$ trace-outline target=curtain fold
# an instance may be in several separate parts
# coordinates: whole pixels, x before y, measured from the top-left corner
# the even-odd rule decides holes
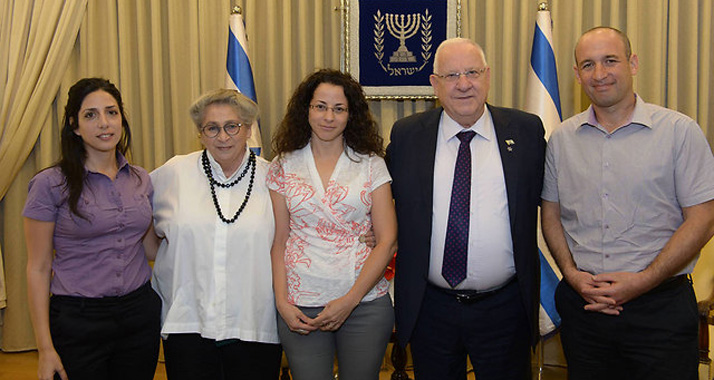
[[[10,11],[12,16],[3,16],[6,26],[1,32],[9,32],[9,37],[1,36],[0,41],[7,44],[0,47],[8,61],[2,91],[2,107],[0,111],[0,167],[4,168],[8,174],[0,178],[0,197],[4,195],[13,179],[28,155],[42,127],[42,122],[49,111],[47,105],[54,99],[60,80],[56,74],[66,63],[86,8],[86,0],[46,1],[13,1],[13,6],[3,10]]]
[[[0,199],[4,199],[15,178],[22,168],[36,141],[42,128],[50,118],[50,105],[53,101],[61,80],[57,74],[65,66],[78,32],[81,20],[86,8],[86,0],[44,1],[26,1],[3,2],[0,32],[0,51],[6,52],[1,60],[0,103],[0,166],[4,174],[0,177]],[[34,342],[26,340],[28,326],[24,279],[25,254],[16,250],[24,244],[16,245],[18,219],[9,220],[3,219],[3,232],[12,231],[15,236],[4,234],[5,253],[0,247],[0,308],[7,307],[3,314],[3,341],[12,342],[4,347],[24,349],[33,347]],[[16,205],[5,203],[2,208],[4,217],[11,213]],[[20,345],[11,344],[19,336]],[[19,328],[7,328],[17,324]]]
[[[0,51],[7,52],[0,60],[0,179],[0,228],[8,296],[0,346],[4,350],[21,350],[34,347],[25,297],[25,249],[20,220],[29,180],[35,172],[51,164],[58,156],[60,122],[68,88],[82,76],[103,76],[113,81],[123,94],[133,138],[132,162],[152,171],[175,154],[184,154],[200,148],[196,130],[188,116],[188,107],[199,94],[223,85],[229,16],[232,5],[242,6],[260,110],[262,139],[266,158],[272,158],[270,142],[296,84],[317,68],[340,68],[342,11],[339,0],[292,1],[288,0],[53,0],[39,1],[0,1]],[[627,32],[642,66],[635,80],[636,91],[647,101],[679,110],[699,121],[711,144],[714,140],[714,77],[710,74],[714,56],[712,2],[697,0],[550,0],[563,115],[566,119],[590,105],[573,76],[573,49],[580,33],[596,25],[611,25]],[[525,84],[538,0],[462,0],[462,35],[481,43],[493,72],[489,103],[521,109],[525,103]],[[432,108],[437,103],[429,100],[405,101],[369,101],[387,142],[393,121]],[[709,291],[714,277],[712,243],[694,273],[698,293]]]

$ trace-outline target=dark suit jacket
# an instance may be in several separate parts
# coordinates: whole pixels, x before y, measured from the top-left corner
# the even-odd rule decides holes
[[[405,346],[409,341],[421,307],[429,307],[422,302],[427,283],[430,253],[433,198],[433,178],[438,126],[443,108],[438,108],[399,120],[394,124],[391,134],[391,141],[387,149],[387,164],[393,180],[392,187],[398,221],[398,249],[395,272],[395,306],[397,335],[401,345]],[[539,282],[540,272],[537,242],[537,210],[542,186],[545,150],[544,130],[541,121],[537,116],[516,110],[489,106],[495,128],[502,162],[507,192],[516,275],[533,338],[532,342],[536,343],[538,332]],[[511,151],[508,150],[507,140],[512,140]]]

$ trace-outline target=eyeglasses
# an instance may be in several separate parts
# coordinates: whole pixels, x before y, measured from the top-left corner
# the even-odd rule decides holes
[[[332,110],[332,111],[335,115],[339,115],[343,113],[348,111],[348,107],[340,106],[330,107],[323,104],[317,104],[313,105],[309,105],[309,108],[314,110],[319,113],[324,113],[328,111],[326,110]]]
[[[448,82],[456,82],[462,76],[463,76],[470,80],[474,80],[479,78],[486,70],[487,68],[483,67],[485,68],[463,71],[465,72],[459,72],[442,75],[435,73],[433,74],[436,76],[443,79]]]
[[[220,133],[221,129],[223,129],[227,135],[231,136],[235,136],[240,132],[240,128],[245,125],[242,123],[229,123],[222,127],[218,125],[214,124],[208,124],[202,127],[201,131],[205,136],[209,138],[213,138],[217,137]]]

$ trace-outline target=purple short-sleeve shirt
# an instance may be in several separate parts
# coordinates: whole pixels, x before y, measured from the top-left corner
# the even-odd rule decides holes
[[[78,208],[86,220],[70,212],[65,187],[65,177],[57,166],[38,173],[30,182],[28,196],[22,215],[28,218],[55,223],[53,242],[55,257],[52,264],[53,276],[50,289],[53,294],[93,298],[125,295],[149,281],[151,271],[146,259],[141,239],[152,222],[152,209],[150,201],[153,191],[149,176],[143,168],[129,165],[124,157],[118,154],[118,164],[120,168],[114,181],[102,174],[88,171],[83,192],[78,203]]]

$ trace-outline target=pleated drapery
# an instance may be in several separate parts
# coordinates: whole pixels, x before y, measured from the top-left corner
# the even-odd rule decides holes
[[[0,165],[3,174],[0,178],[0,196],[3,215],[0,254],[0,309],[7,308],[3,313],[2,341],[21,341],[24,348],[28,337],[32,337],[28,322],[24,267],[26,263],[26,256],[21,238],[21,218],[7,219],[11,215],[16,215],[17,204],[13,203],[24,199],[22,192],[9,190],[45,126],[51,125],[53,110],[52,104],[57,94],[63,72],[75,43],[80,24],[86,9],[87,0],[30,0],[0,3],[0,49],[3,53],[0,63]]]

